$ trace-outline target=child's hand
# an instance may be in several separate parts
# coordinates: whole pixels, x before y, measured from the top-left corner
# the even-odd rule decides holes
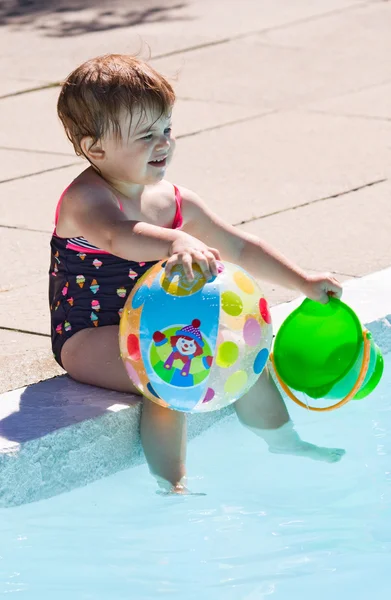
[[[181,234],[172,244],[169,252],[170,257],[167,261],[165,269],[166,276],[169,276],[174,266],[178,265],[182,265],[187,279],[190,281],[194,281],[194,275],[192,267],[193,263],[198,264],[204,276],[207,281],[218,273],[216,260],[220,260],[220,255],[217,249],[211,248],[196,238],[182,231]]]
[[[319,302],[323,304],[327,304],[329,300],[329,296],[340,298],[342,294],[342,287],[338,280],[328,273],[323,274],[309,275],[306,276],[302,285],[301,290],[306,296],[312,300]]]

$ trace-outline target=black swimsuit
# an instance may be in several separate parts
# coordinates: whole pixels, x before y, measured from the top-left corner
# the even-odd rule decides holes
[[[157,262],[137,262],[124,260],[94,246],[82,237],[68,239],[57,236],[55,227],[51,241],[51,256],[49,288],[49,299],[51,314],[51,335],[54,358],[61,365],[61,351],[65,341],[78,331],[86,328],[119,324],[121,314],[127,297],[141,275]],[[171,228],[176,229],[182,227],[181,198],[179,190],[174,185],[177,210]],[[57,223],[60,205],[66,189],[58,202],[55,219],[55,226]]]

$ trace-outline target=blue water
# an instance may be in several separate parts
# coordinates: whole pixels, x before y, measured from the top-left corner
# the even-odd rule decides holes
[[[190,443],[188,460],[190,488],[207,496],[163,497],[155,494],[155,485],[145,465],[122,472],[78,490],[30,505],[0,510],[0,594],[31,600],[140,600],[156,598],[218,600],[331,600],[362,600],[387,598],[391,588],[391,359],[386,360],[387,373],[376,392],[368,399],[324,415],[309,413],[289,403],[290,412],[303,439],[320,444],[344,447],[348,455],[338,464],[324,464],[297,458],[269,454],[263,442],[243,429],[234,418],[228,418]]]

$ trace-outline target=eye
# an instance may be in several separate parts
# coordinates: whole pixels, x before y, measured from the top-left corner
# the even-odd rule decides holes
[[[141,138],[139,139],[146,140],[151,140],[153,136],[152,132],[151,134],[149,134],[145,136],[144,136]]]
[[[170,134],[172,130],[171,126],[169,127],[164,130],[164,134],[166,135],[170,135]]]

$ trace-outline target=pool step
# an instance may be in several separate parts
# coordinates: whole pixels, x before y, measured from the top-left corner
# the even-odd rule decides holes
[[[66,492],[142,462],[144,458],[139,439],[140,402],[137,396],[131,396],[77,383],[64,375],[0,395],[0,507],[13,506],[35,501]],[[230,413],[232,409],[219,412],[189,415],[188,422],[188,435],[191,439]]]

